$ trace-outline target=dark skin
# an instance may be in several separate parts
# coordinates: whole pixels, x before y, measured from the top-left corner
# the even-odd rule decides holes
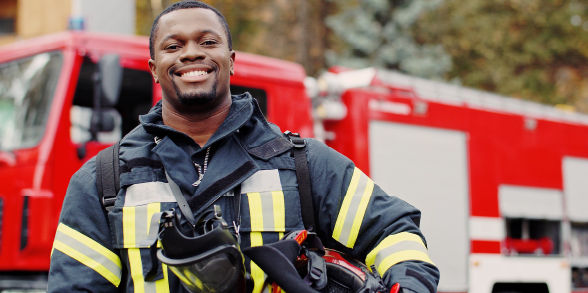
[[[160,83],[162,90],[162,115],[164,124],[188,135],[200,146],[204,146],[228,115],[231,104],[230,83],[230,76],[234,74],[235,51],[229,50],[226,32],[217,15],[212,10],[201,8],[190,8],[173,11],[161,17],[154,41],[154,59],[149,59],[149,66],[156,83]]]

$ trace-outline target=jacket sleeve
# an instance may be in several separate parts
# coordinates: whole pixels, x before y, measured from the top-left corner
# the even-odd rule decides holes
[[[70,181],[64,201],[56,234],[51,254],[51,258],[48,283],[48,292],[116,292],[121,281],[122,269],[120,257],[113,248],[111,235],[105,211],[100,203],[96,188],[95,171],[95,159],[92,159],[73,175]]]
[[[401,199],[387,194],[347,158],[320,142],[310,139],[308,143],[307,152],[316,223],[318,232],[326,246],[343,251],[364,262],[369,268],[378,272],[388,287],[397,283],[408,292],[436,292],[440,272],[429,257],[425,239],[419,228],[420,211]]]

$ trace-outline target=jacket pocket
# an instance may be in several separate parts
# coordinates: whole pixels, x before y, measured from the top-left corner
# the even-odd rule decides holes
[[[284,180],[280,180],[280,171],[275,170],[262,170],[257,172],[245,181],[241,187],[241,209],[242,213],[241,222],[241,231],[246,232],[276,232],[280,234],[294,230],[303,228],[300,210],[300,202],[297,189],[295,185],[283,185]]]
[[[166,203],[154,202],[144,204],[115,207],[114,211],[110,213],[111,224],[115,225],[114,230],[116,247],[122,251],[121,255],[126,256],[128,265],[128,272],[133,281],[135,289],[139,292],[169,292],[167,276],[167,267],[158,260],[156,254],[159,244],[157,240],[159,225],[158,215],[162,209],[162,205],[167,205]],[[151,219],[155,216],[155,220]]]

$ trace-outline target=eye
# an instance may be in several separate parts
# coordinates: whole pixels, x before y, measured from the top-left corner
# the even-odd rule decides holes
[[[175,43],[171,43],[173,44],[170,44],[166,46],[165,45],[165,50],[175,50],[180,48],[179,44]]]
[[[201,45],[206,46],[213,46],[217,44],[218,42],[215,40],[206,40],[202,42]]]

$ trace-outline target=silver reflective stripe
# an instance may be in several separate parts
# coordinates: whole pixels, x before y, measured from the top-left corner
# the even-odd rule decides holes
[[[159,223],[158,218],[156,221],[152,221],[152,217],[156,214],[160,212],[160,203],[151,203],[147,205],[132,207],[123,207],[123,230],[124,248],[145,248],[149,247],[154,243],[156,239],[150,239],[150,231],[153,229],[159,229]],[[152,237],[158,235],[155,233],[151,233]]]
[[[382,275],[392,266],[400,262],[407,261],[420,261],[433,264],[433,263],[428,255],[427,249],[421,237],[415,234],[407,232],[401,232],[401,233],[390,235],[380,242],[366,257],[366,265],[371,268],[372,264],[376,267],[377,271]]]
[[[116,286],[120,284],[122,265],[119,257],[113,252],[87,236],[60,222],[57,230],[54,243],[54,249],[58,250],[78,261],[84,265],[92,269]]]
[[[353,225],[354,220],[360,206],[360,202],[362,198],[363,193],[365,190],[368,181],[366,176],[362,176],[359,181],[355,193],[351,195],[349,207],[345,216],[342,229],[339,240],[342,243],[347,243],[351,236],[351,229]]]
[[[248,193],[247,197],[249,205],[249,209],[251,220],[251,231],[262,231],[285,232],[285,214],[284,195],[282,191],[274,191],[272,192],[266,192],[260,193],[256,192]]]
[[[159,229],[159,221],[152,221],[152,216],[160,211],[160,205],[157,203],[153,203],[146,206],[142,206],[136,207],[135,212],[136,221],[135,222],[135,239],[137,247],[148,247],[152,245],[157,240],[156,238],[152,239],[149,238],[150,234],[149,232],[153,229]]]
[[[254,192],[258,192],[281,191],[282,187],[280,179],[278,169],[274,169],[272,170],[262,170],[258,171],[251,176],[241,184],[241,192],[242,194]]]
[[[347,247],[353,248],[359,234],[359,229],[361,226],[370,199],[373,191],[374,185],[373,181],[366,175],[357,168],[355,168],[348,188],[339,211],[333,232],[333,238]]]
[[[263,219],[263,231],[275,230],[274,215],[274,207],[273,203],[272,194],[271,192],[262,192],[264,193],[260,193],[260,195],[262,206],[262,210],[264,214]]]
[[[170,187],[168,183],[160,182],[148,182],[144,183],[133,184],[126,189],[125,200],[124,206],[136,206],[145,205],[150,203],[161,202],[174,202],[176,201],[171,191]]]
[[[389,256],[399,252],[408,251],[419,251],[427,255],[427,250],[422,243],[412,242],[401,242],[394,245],[383,249],[379,251],[376,255],[375,262],[375,266],[377,267]]]
[[[148,239],[150,229],[158,229],[158,221],[151,221],[152,216],[160,212],[161,206],[159,202],[135,207],[131,206],[123,208],[123,237],[124,247],[128,248],[127,252],[129,260],[130,271],[133,282],[135,292],[161,292],[165,293],[169,292],[167,276],[164,267],[164,278],[159,280],[151,281],[144,280],[143,267],[141,255],[140,251],[155,243],[155,239]]]

